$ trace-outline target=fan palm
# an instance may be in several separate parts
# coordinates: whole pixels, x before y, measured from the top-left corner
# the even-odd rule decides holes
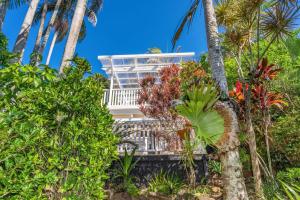
[[[203,85],[198,88],[194,87],[192,90],[187,92],[187,101],[183,104],[177,106],[176,109],[180,115],[188,119],[191,123],[195,131],[196,136],[199,140],[207,145],[211,144],[215,144],[220,138],[224,131],[224,121],[222,117],[211,107],[215,104],[219,97],[216,88],[210,85],[206,86]]]

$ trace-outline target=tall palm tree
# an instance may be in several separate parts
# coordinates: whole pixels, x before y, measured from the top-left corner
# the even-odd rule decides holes
[[[20,31],[18,35],[13,49],[13,53],[16,53],[20,55],[16,61],[20,63],[21,63],[25,49],[30,29],[31,29],[32,24],[34,16],[35,13],[39,2],[39,0],[31,0],[28,10],[25,17]]]
[[[60,42],[66,35],[69,29],[69,23],[70,25],[76,8],[76,1],[74,0],[71,1],[67,0],[58,0],[53,2],[49,3],[48,8],[48,12],[53,12],[49,23],[43,35],[44,35],[43,42],[40,44],[38,52],[36,52],[36,56],[43,55],[45,47],[49,38],[51,30],[54,30],[54,35],[51,44],[46,63],[50,63],[49,62],[55,43]],[[89,0],[87,10],[85,13],[85,15],[92,24],[96,27],[97,21],[96,13],[100,10],[102,4],[102,0]],[[85,22],[83,21],[79,36],[79,41],[83,40],[86,33]],[[42,15],[43,9],[39,8],[35,16],[34,21],[34,25],[40,20],[42,20]]]
[[[68,19],[64,19],[62,20],[58,20],[56,24],[55,22],[54,29],[54,35],[52,39],[50,47],[45,64],[48,65],[49,65],[50,61],[53,51],[55,44],[61,42],[66,36],[69,30],[69,23]],[[84,40],[86,36],[86,26],[84,21],[83,21],[79,35],[78,41],[80,42]]]
[[[93,0],[88,2],[91,3],[90,8],[86,13],[87,1],[88,0],[83,0],[81,1],[77,1],[77,3],[76,8],[74,13],[70,30],[70,33],[68,37],[63,56],[62,61],[60,68],[60,73],[63,73],[63,69],[69,64],[69,60],[73,57],[78,39],[80,35],[81,30],[84,16],[87,13],[90,21],[94,21],[96,24],[97,20],[94,10],[98,10],[102,7],[103,1],[101,0]]]
[[[37,64],[36,63],[38,59],[39,55],[35,55],[38,53],[39,48],[42,38],[44,27],[46,16],[48,8],[48,0],[45,0],[43,5],[42,8],[42,13],[41,17],[40,24],[36,40],[33,51],[33,54],[31,58],[30,59],[30,63],[35,64]]]
[[[238,124],[236,115],[229,102],[224,102],[217,105],[217,108],[224,118],[225,126],[225,131],[221,139],[217,145],[219,148],[222,165],[222,175],[224,183],[225,200],[239,199],[244,200],[248,199],[248,195],[246,189],[243,177],[242,168],[239,155],[239,141],[236,133],[237,131]],[[208,49],[209,57],[209,61],[212,71],[213,77],[219,86],[224,95],[228,94],[227,80],[225,76],[225,73],[218,32],[218,27],[215,14],[212,0],[202,0],[205,16]],[[190,24],[201,2],[200,0],[194,0],[190,8],[183,19],[174,36],[172,41],[174,47],[186,24]]]
[[[6,12],[8,8],[12,8],[17,7],[28,1],[29,0],[0,0],[0,31],[1,33],[4,21],[6,14]]]
[[[44,35],[43,40],[38,49],[37,53],[38,55],[42,55],[45,47],[47,43],[48,39],[50,35],[50,32],[57,18],[58,12],[62,2],[62,0],[57,0],[55,6],[54,10],[49,23],[47,27]]]

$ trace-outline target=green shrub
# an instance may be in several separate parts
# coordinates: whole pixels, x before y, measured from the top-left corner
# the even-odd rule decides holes
[[[178,178],[177,176],[168,174],[161,171],[161,172],[154,176],[154,178],[150,180],[149,185],[149,191],[160,193],[166,195],[168,195],[177,194],[182,187],[183,185],[183,181]]]
[[[56,71],[46,67],[41,68],[28,65],[22,66],[17,64],[11,65],[0,70],[0,149],[0,198],[15,199],[103,199],[103,188],[104,182],[107,178],[106,171],[117,154],[117,139],[112,133],[112,117],[106,107],[100,105],[103,93],[102,84],[95,76],[86,76],[86,72],[90,72],[90,66],[84,59],[75,58],[72,67],[68,68],[63,75],[58,75]]]
[[[286,158],[287,158],[291,165],[298,166],[300,165],[300,114],[299,110],[296,110],[291,113],[289,113],[289,115],[279,117],[275,123],[272,129],[272,133],[274,145],[275,150],[276,150],[283,153]],[[300,107],[299,105],[297,109],[299,109]],[[276,162],[281,162],[281,160],[280,160]]]

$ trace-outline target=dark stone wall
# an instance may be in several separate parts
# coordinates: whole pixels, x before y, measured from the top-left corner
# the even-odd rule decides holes
[[[183,164],[180,155],[138,155],[134,157],[134,161],[139,160],[136,165],[132,172],[132,176],[138,178],[134,182],[139,186],[146,185],[152,177],[153,177],[161,171],[178,176],[179,177],[184,180],[186,180],[186,172]],[[197,182],[204,181],[206,180],[207,172],[207,158],[203,155],[195,155],[194,159]],[[112,168],[116,168],[119,163],[114,163]]]

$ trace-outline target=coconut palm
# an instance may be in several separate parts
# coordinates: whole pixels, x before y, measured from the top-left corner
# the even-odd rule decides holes
[[[4,21],[7,9],[10,8],[14,8],[19,6],[27,2],[29,0],[1,0],[0,3],[0,31],[2,31],[2,28]]]
[[[45,0],[43,5],[42,8],[42,13],[41,17],[40,24],[36,40],[34,47],[33,54],[31,58],[30,59],[30,63],[34,65],[35,65],[38,59],[39,55],[37,55],[42,38],[44,27],[46,16],[48,8],[48,0]]]
[[[21,28],[21,29],[17,37],[15,44],[13,48],[13,53],[19,54],[19,56],[17,60],[15,61],[20,63],[22,60],[26,45],[29,32],[31,28],[34,16],[35,13],[39,2],[39,0],[31,0],[30,4],[22,25]]]
[[[69,22],[66,18],[65,20],[58,20],[56,24],[54,26],[54,35],[52,39],[50,47],[45,64],[48,65],[49,65],[50,61],[53,51],[55,44],[61,42],[67,35],[69,28]],[[78,40],[80,42],[84,40],[86,36],[86,26],[84,21],[83,21],[79,35]]]
[[[236,133],[237,129],[237,119],[235,113],[228,102],[221,103],[218,103],[216,107],[223,116],[226,128],[223,135],[217,145],[221,153],[222,171],[222,176],[224,180],[224,189],[225,199],[229,200],[234,199],[248,199],[248,196],[243,178],[242,167],[240,161],[238,148],[239,144],[238,138]],[[223,95],[227,96],[228,90],[223,61],[218,33],[218,27],[215,14],[212,0],[202,0],[205,16],[209,61],[212,71],[213,77],[222,91]],[[172,40],[174,47],[183,30],[186,25],[190,25],[201,2],[200,0],[194,0],[190,8],[187,12],[179,26]]]
[[[65,0],[58,0],[53,2],[48,5],[48,12],[53,12],[49,23],[45,31],[44,30],[44,35],[43,42],[40,44],[39,49],[36,53],[36,56],[40,56],[44,54],[43,53],[52,29],[54,30],[54,35],[51,44],[49,52],[47,58],[46,64],[49,64],[50,59],[52,54],[53,48],[56,42],[60,42],[65,37],[68,32],[69,28],[69,24],[71,24],[72,17],[73,17],[76,6],[76,1],[72,0],[73,1]],[[85,14],[90,22],[91,22],[95,27],[97,23],[97,19],[96,14],[100,9],[102,5],[102,0],[90,0]],[[86,29],[85,22],[83,21],[80,32],[79,37],[79,41],[83,40],[86,34]],[[41,6],[37,12],[34,19],[34,23],[36,23],[40,20],[42,20],[42,14],[43,10]]]
[[[64,53],[59,71],[61,72],[59,73],[63,73],[64,68],[69,65],[69,60],[72,59],[73,55],[75,51],[76,46],[81,28],[81,27],[85,13],[86,10],[87,0],[82,0],[80,1],[78,0],[77,3],[70,30],[70,33],[73,33],[71,34],[69,34],[65,48]]]

